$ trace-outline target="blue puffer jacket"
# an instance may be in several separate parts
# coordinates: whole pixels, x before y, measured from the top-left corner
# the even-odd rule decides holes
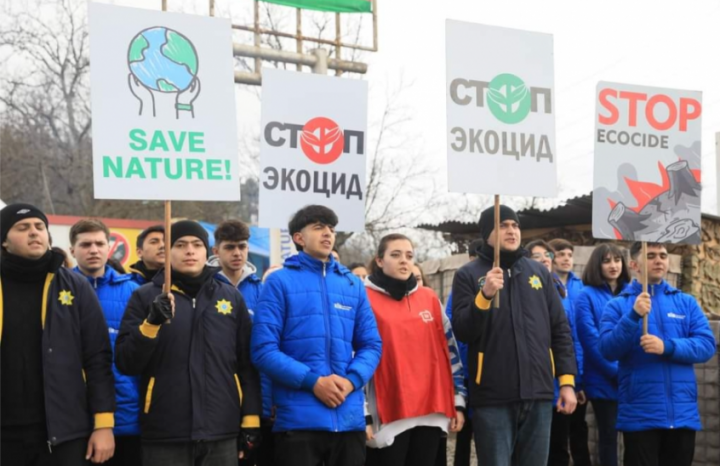
[[[468,346],[466,343],[458,342],[458,346],[460,354],[461,361],[463,366],[463,373],[466,386],[470,379],[468,365]],[[448,297],[445,310],[447,315],[452,323],[452,293],[450,293]]]
[[[600,353],[600,324],[602,315],[606,305],[614,296],[609,286],[606,284],[601,287],[587,286],[580,293],[575,300],[574,308],[576,316],[578,337],[583,348],[584,376],[584,388],[589,399],[617,400],[618,392],[617,376],[618,370],[618,362],[608,360]],[[621,289],[626,285],[622,284]]]
[[[246,264],[249,273],[240,282],[237,287],[245,301],[250,316],[254,321],[254,313],[259,301],[262,285],[261,281],[254,272],[256,270],[254,266],[248,267],[252,264]],[[270,379],[267,375],[260,373],[262,397],[263,412],[262,419],[270,419],[272,416],[272,384]],[[227,284],[232,285],[226,276],[219,271],[215,276],[216,279]]]
[[[98,278],[89,277],[85,276],[95,291],[100,302],[108,328],[111,345],[114,353],[116,341],[126,306],[132,294],[139,286],[132,279],[131,275],[121,275],[109,266],[106,266],[104,275]],[[117,408],[115,414],[115,425],[114,432],[115,436],[140,435],[139,416],[139,378],[121,374],[113,362],[113,372],[115,380],[115,388]],[[74,267],[74,271],[82,275],[78,267]]]
[[[569,272],[567,281],[567,285],[564,285],[556,274],[553,274],[554,282],[561,296],[565,295],[562,302],[570,328],[575,352],[578,373],[575,379],[575,390],[578,391],[584,390],[583,369],[583,349],[578,337],[576,312],[574,306],[574,300],[580,293],[584,286],[581,280],[573,272]],[[556,403],[559,397],[559,384],[556,378],[554,381],[554,403]]]
[[[665,351],[664,355],[646,354],[639,344],[642,333],[642,319],[633,309],[636,298],[642,291],[642,285],[635,281],[625,289],[621,295],[608,303],[601,319],[600,346],[601,353],[609,360],[619,360],[619,403],[617,429],[621,431],[640,431],[654,429],[672,429],[685,428],[700,431],[701,425],[697,404],[697,387],[693,365],[709,360],[716,351],[715,340],[706,318],[694,297],[683,293],[664,282],[650,286],[652,306],[649,316],[649,333],[663,339]]]
[[[270,275],[264,285],[255,314],[251,347],[252,361],[260,371],[270,376],[273,382],[273,398],[276,408],[274,431],[309,430],[340,432],[365,431],[364,398],[362,389],[372,376],[380,360],[382,344],[364,286],[349,270],[332,259],[326,264],[302,252],[285,260],[284,268]],[[313,388],[319,377],[334,374],[350,379],[355,389],[337,409],[329,408],[313,395]]]

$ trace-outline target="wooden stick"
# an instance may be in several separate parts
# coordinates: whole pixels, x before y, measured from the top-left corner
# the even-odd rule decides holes
[[[643,293],[648,293],[648,274],[647,251],[647,242],[643,240],[641,254],[643,258],[642,279]],[[643,335],[648,335],[648,315],[646,314],[643,318]]]
[[[494,262],[493,267],[500,267],[500,243],[501,239],[500,230],[500,196],[495,194],[494,203],[495,203],[494,210],[494,219],[495,239],[494,258]],[[494,307],[499,309],[500,305],[500,291],[499,289],[495,296],[494,301]]]
[[[164,292],[169,293],[171,289],[171,263],[170,254],[172,238],[171,237],[171,220],[172,216],[171,207],[171,201],[165,201],[165,217],[164,221],[165,235],[165,261],[164,276],[165,280],[164,285]]]

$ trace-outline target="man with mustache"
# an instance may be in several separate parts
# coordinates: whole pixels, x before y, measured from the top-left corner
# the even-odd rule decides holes
[[[600,335],[600,352],[609,361],[619,361],[618,376],[619,387],[617,429],[622,432],[625,446],[624,461],[625,466],[691,466],[693,462],[696,432],[702,428],[697,405],[697,385],[693,365],[708,361],[715,353],[716,343],[707,319],[695,298],[669,285],[665,280],[669,266],[669,255],[664,244],[647,243],[647,257],[642,257],[642,244],[638,241],[630,248],[631,268],[639,276],[647,263],[648,277],[648,293],[643,292],[643,285],[636,280],[606,306],[601,320]],[[643,316],[648,316],[648,335],[643,335]]]

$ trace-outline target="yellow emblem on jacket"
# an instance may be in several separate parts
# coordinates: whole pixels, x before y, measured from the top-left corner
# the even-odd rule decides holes
[[[542,288],[542,283],[540,279],[537,275],[534,275],[530,277],[529,282],[532,288],[538,290]]]
[[[63,305],[67,305],[68,306],[72,305],[72,304],[74,297],[70,291],[62,290],[64,291],[60,291],[59,298],[60,303]]]
[[[230,302],[226,300],[219,300],[216,305],[216,308],[220,314],[228,315],[232,313],[232,307]]]

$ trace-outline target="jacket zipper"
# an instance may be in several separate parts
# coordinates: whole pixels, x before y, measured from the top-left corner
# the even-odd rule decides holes
[[[665,377],[665,385],[666,397],[668,401],[669,428],[674,430],[674,410],[672,402],[670,382],[670,369],[669,365],[664,363],[663,365],[663,369]],[[661,312],[658,305],[658,308],[654,310],[657,316],[654,320],[659,321],[663,339],[667,337]],[[656,285],[651,285],[650,290],[653,298],[655,296]]]
[[[328,297],[326,279],[326,263],[323,263],[322,292],[323,304],[323,308],[326,332],[326,358],[328,367],[331,371],[332,366],[330,357],[331,343],[329,313],[327,303]],[[332,420],[333,418],[333,431],[338,432],[337,410],[333,409]]]

